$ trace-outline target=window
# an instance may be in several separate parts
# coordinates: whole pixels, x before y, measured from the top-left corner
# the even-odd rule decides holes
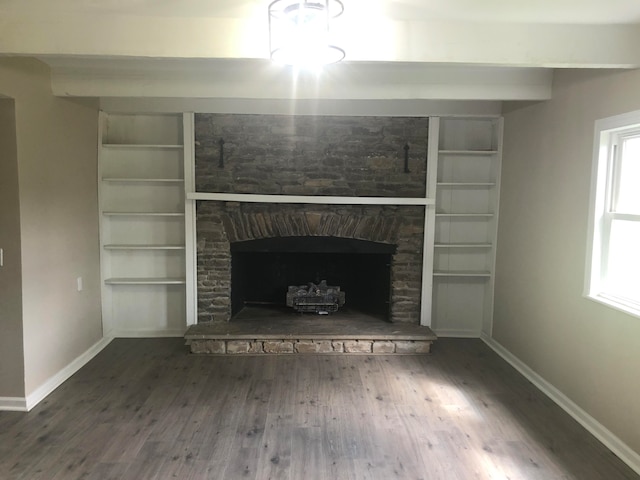
[[[640,317],[640,111],[596,121],[595,134],[589,239],[590,247],[587,260],[586,296]]]

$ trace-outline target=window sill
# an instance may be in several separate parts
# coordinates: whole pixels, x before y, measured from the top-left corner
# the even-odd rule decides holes
[[[594,301],[605,305],[638,318],[640,318],[640,305],[629,300],[627,300],[601,293],[599,294],[586,294],[585,297]]]

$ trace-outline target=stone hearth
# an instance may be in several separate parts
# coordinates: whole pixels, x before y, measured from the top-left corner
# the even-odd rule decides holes
[[[358,313],[338,313],[327,316],[308,314],[291,315],[290,312],[272,308],[247,308],[230,323],[204,323],[192,326],[185,336],[192,354],[251,354],[255,355],[274,354],[423,354],[430,353],[432,343],[437,338],[428,327],[405,323],[393,324]]]

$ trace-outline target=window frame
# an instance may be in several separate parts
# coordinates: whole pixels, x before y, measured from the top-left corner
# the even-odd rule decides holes
[[[595,122],[590,204],[584,291],[582,296],[640,318],[640,302],[630,298],[617,296],[606,288],[606,274],[609,244],[613,222],[617,220],[628,220],[640,222],[639,214],[614,211],[619,190],[619,180],[622,149],[617,146],[626,138],[640,137],[640,110],[598,120]]]

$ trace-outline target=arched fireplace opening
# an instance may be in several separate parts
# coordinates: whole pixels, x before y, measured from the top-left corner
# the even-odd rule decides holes
[[[396,245],[350,238],[315,236],[269,237],[231,243],[231,296],[232,318],[247,306],[260,306],[264,308],[278,308],[293,315],[301,314],[286,306],[287,293],[290,286],[318,285],[324,280],[328,286],[337,287],[345,294],[345,304],[339,308],[346,313],[364,313],[390,322],[391,270],[392,255],[396,252]]]

